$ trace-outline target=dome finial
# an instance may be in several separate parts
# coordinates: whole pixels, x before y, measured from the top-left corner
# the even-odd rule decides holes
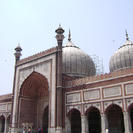
[[[128,34],[126,29],[125,31],[126,33],[126,40],[129,40]]]
[[[69,41],[71,41],[71,32],[69,28],[68,40]]]

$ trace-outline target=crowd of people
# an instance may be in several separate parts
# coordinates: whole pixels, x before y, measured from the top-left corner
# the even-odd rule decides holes
[[[26,128],[26,126],[23,130],[23,133],[44,133],[44,132],[43,128],[41,128],[39,127],[38,129],[34,130],[31,129],[31,127]]]

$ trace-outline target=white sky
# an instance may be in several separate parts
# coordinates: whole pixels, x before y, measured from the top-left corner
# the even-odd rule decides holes
[[[65,31],[65,36],[64,45],[67,41],[67,37],[69,28],[71,29],[73,43],[78,46],[84,51],[90,55],[96,54],[103,59],[104,66],[105,72],[109,72],[108,66],[110,58],[113,54],[125,41],[125,30],[127,28],[130,40],[133,40],[133,1],[131,0],[0,0],[0,56],[0,91],[0,95],[12,92],[14,72],[14,49],[17,45],[18,41],[23,49],[22,54],[23,54],[22,58],[24,58],[31,55],[55,46],[56,46],[55,34],[55,30],[60,22]]]

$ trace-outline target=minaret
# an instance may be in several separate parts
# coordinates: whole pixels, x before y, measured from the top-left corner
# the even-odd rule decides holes
[[[63,124],[62,119],[63,115],[62,108],[63,107],[62,102],[62,45],[64,37],[63,32],[64,34],[64,31],[62,27],[61,26],[60,24],[58,28],[58,29],[55,30],[56,34],[57,33],[56,37],[58,46],[57,61],[57,76],[56,91],[56,133],[62,133],[62,126]]]
[[[16,52],[14,53],[16,61],[16,63],[19,59],[20,61],[20,57],[22,54],[21,55],[22,47],[21,49],[20,44],[18,44],[18,45],[15,49]]]
[[[12,125],[10,126],[14,127],[10,130],[14,131],[14,129],[16,125],[15,126],[17,114],[16,113],[13,109],[13,106],[15,106],[14,97],[15,93],[15,89],[16,75],[17,67],[17,63],[20,59],[20,57],[22,54],[21,53],[22,49],[19,44],[18,45],[15,49],[15,54],[14,52],[15,57],[15,61],[14,74],[13,88],[13,93],[12,91],[13,97],[12,96],[13,102],[12,109],[11,113],[12,111],[12,117],[11,121]]]

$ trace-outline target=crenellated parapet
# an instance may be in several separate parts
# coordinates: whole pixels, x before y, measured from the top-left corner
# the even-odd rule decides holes
[[[92,83],[97,82],[98,82],[106,80],[109,80],[117,78],[122,77],[125,75],[133,75],[133,68],[129,68],[127,69],[123,69],[116,71],[112,72],[99,75],[87,77],[73,80],[71,81],[67,81],[64,83],[64,87],[67,87],[65,88],[70,87],[80,86],[84,84],[88,84],[94,82]]]

